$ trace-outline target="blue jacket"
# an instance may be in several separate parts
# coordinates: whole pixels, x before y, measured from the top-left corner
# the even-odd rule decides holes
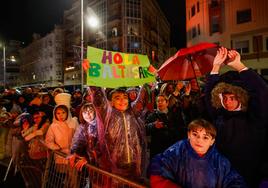
[[[247,187],[243,179],[231,166],[230,162],[216,150],[215,145],[212,146],[206,154],[205,156],[201,157],[193,150],[188,140],[181,140],[173,145],[169,148],[163,153],[157,155],[153,158],[149,167],[149,175],[158,175],[170,180],[184,188],[202,188],[206,187],[211,188],[222,188]]]

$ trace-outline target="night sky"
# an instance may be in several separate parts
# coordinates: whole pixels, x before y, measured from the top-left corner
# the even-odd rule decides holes
[[[1,6],[0,17],[0,41],[6,41],[10,39],[18,40],[26,42],[26,44],[30,42],[32,38],[32,33],[40,33],[42,36],[49,32],[53,29],[55,24],[61,24],[63,20],[63,11],[71,7],[71,0],[9,0],[4,2],[6,4]],[[171,29],[171,45],[179,48],[185,47],[185,0],[157,0],[164,13],[167,17],[170,23]]]

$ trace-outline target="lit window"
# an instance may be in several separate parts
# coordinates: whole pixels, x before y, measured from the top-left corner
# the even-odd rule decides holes
[[[115,36],[115,38],[118,34],[117,29],[115,26],[113,29],[112,27],[112,36]]]

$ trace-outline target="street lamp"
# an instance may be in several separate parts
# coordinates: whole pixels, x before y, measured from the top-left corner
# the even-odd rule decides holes
[[[5,90],[6,84],[6,57],[5,52],[6,48],[5,50],[5,45],[4,44],[0,46],[4,47],[3,48],[3,84]]]
[[[83,7],[84,2],[85,1],[81,0],[81,92],[83,92],[83,82],[84,78],[83,65],[83,61],[84,57],[83,59],[84,51],[84,5]]]
[[[83,89],[84,73],[83,69],[84,51],[84,0],[81,0],[81,90],[83,93]],[[90,27],[94,28],[98,27],[99,23],[96,15],[92,9],[88,7],[87,10],[87,22]]]

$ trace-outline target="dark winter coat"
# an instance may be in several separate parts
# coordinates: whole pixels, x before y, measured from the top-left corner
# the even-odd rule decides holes
[[[150,151],[150,155],[151,159],[155,154],[161,153],[165,150],[170,146],[179,140],[186,138],[187,134],[187,128],[184,123],[183,118],[181,115],[180,111],[176,110],[176,108],[172,108],[174,109],[169,109],[168,113],[164,113],[159,111],[160,110],[155,110],[151,113],[150,113],[146,119],[146,133],[151,136]],[[157,120],[161,122],[163,122],[164,127],[162,128],[157,128],[155,127],[155,123]]]
[[[255,178],[259,167],[259,162],[262,154],[261,153],[264,142],[264,129],[267,124],[268,102],[267,98],[268,96],[268,88],[266,84],[254,71],[249,69],[249,70],[243,71],[238,75],[240,80],[229,80],[229,84],[241,87],[246,91],[249,98],[247,104],[242,104],[242,111],[227,111],[221,106],[217,98],[212,96],[218,96],[219,92],[223,92],[222,88],[218,88],[211,93],[212,90],[218,82],[222,81],[220,75],[209,75],[206,87],[206,103],[217,130],[217,137],[216,141],[217,147],[221,153],[225,155],[231,162],[232,164],[238,171],[252,186],[258,181],[253,179]],[[239,95],[245,101],[246,97],[240,95],[244,92],[235,93],[233,94]]]

